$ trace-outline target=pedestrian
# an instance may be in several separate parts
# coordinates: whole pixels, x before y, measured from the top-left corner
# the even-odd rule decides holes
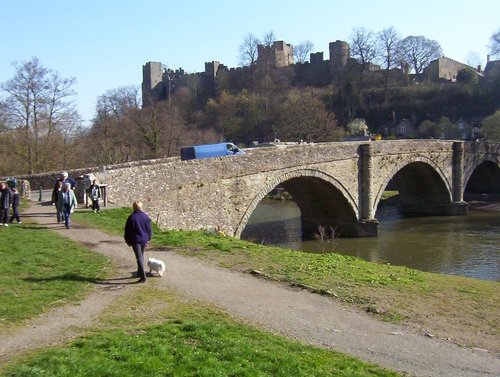
[[[101,195],[101,191],[99,185],[98,185],[96,180],[93,180],[92,184],[89,188],[88,190],[89,196],[92,202],[92,209],[94,213],[99,213],[100,211],[100,203],[99,203]]]
[[[9,211],[10,205],[12,201],[11,192],[10,188],[8,187],[6,183],[2,182],[1,184],[0,182],[0,225],[8,226],[9,215]]]
[[[143,284],[146,280],[146,275],[144,267],[144,255],[145,249],[152,236],[152,232],[151,221],[147,214],[142,210],[143,206],[141,201],[134,201],[133,206],[132,204],[133,212],[129,216],[126,222],[124,232],[124,238],[127,245],[132,247],[137,261],[137,274],[139,278],[138,282]]]
[[[74,211],[76,207],[77,203],[75,194],[71,188],[71,184],[68,182],[63,185],[62,198],[64,220],[66,229],[70,229],[70,216]]]
[[[16,220],[18,224],[21,224],[20,216],[19,215],[18,209],[20,202],[20,197],[19,192],[17,188],[13,188],[12,191],[12,214],[9,220],[9,223],[12,223],[14,219]]]
[[[62,196],[63,188],[63,182],[59,179],[55,184],[55,186],[52,193],[52,205],[54,205],[56,209],[57,222],[59,223],[64,220],[63,207],[63,200]]]
[[[61,179],[63,183],[63,185],[67,183],[70,183],[71,187],[71,190],[75,190],[76,186],[76,182],[74,178],[68,176],[68,173],[65,171],[61,173]]]

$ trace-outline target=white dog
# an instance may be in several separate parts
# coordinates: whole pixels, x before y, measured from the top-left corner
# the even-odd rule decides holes
[[[150,270],[149,271],[150,275],[153,271],[160,277],[162,276],[164,271],[165,271],[165,264],[163,261],[153,258],[148,258],[148,260],[147,264]]]

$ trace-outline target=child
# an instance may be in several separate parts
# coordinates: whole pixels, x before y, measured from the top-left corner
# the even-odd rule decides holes
[[[101,196],[101,193],[100,188],[96,181],[97,180],[93,180],[92,184],[90,187],[88,192],[92,202],[92,209],[94,213],[99,213],[100,211],[100,205],[99,201]]]
[[[9,220],[9,223],[12,223],[15,218],[19,224],[21,224],[20,215],[19,217],[18,209],[20,202],[20,196],[17,188],[13,188],[12,191],[13,195],[12,196],[12,207],[13,211],[12,215]]]

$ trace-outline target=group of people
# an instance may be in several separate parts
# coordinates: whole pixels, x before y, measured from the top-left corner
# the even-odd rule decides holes
[[[151,221],[147,214],[143,211],[143,204],[139,201],[135,201],[132,206],[133,211],[127,219],[124,231],[124,239],[127,245],[132,247],[136,258],[137,266],[137,274],[139,278],[138,282],[143,283],[146,281],[146,275],[144,261],[144,255],[146,247],[152,237],[152,228]],[[76,184],[75,180],[68,176],[68,172],[63,172],[60,177],[56,182],[52,195],[52,204],[56,207],[57,223],[64,222],[66,228],[70,229],[70,217],[77,206],[77,201],[74,191]],[[92,202],[92,209],[94,213],[100,212],[100,206],[101,190],[95,179],[86,192]]]
[[[58,223],[64,222],[66,228],[70,229],[70,217],[71,215],[77,207],[77,200],[74,191],[76,187],[76,182],[73,178],[69,176],[67,172],[63,172],[56,182],[52,194],[52,204],[56,209],[56,215]],[[87,192],[92,202],[92,208],[94,213],[100,212],[100,206],[101,190],[95,179],[87,191]]]
[[[10,186],[5,182],[0,182],[0,226],[7,226],[15,220],[21,225],[21,221],[18,210],[20,203],[20,195],[18,190],[15,186],[15,182]],[[10,214],[10,208],[12,208],[12,214]]]

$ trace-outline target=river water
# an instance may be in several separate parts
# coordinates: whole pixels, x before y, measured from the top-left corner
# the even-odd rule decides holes
[[[332,251],[336,253],[355,256],[373,262],[404,266],[424,271],[459,275],[486,280],[500,281],[500,212],[469,209],[468,216],[445,216],[403,217],[394,206],[383,206],[376,212],[376,217],[379,221],[379,237],[339,238],[323,241],[301,241],[300,212],[294,201],[264,200],[259,204],[249,220],[241,238],[254,242],[272,245],[309,252],[327,252]]]

